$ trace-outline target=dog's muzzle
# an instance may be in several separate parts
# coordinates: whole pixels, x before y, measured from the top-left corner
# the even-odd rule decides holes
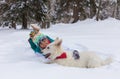
[[[44,55],[45,57],[46,58],[47,58],[52,54],[49,53]]]

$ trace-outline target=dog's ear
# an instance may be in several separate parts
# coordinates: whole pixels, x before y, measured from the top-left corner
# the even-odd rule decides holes
[[[58,40],[57,40],[55,44],[57,46],[61,46],[62,42],[62,39]]]
[[[57,43],[59,39],[59,38],[58,36],[55,40],[55,43]]]

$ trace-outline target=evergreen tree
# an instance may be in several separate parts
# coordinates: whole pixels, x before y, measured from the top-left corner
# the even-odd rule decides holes
[[[45,4],[46,0],[10,0],[12,1],[8,0],[9,4],[8,3],[9,9],[3,13],[5,14],[4,18],[10,18],[6,20],[8,20],[12,22],[18,22],[22,23],[22,27],[23,29],[27,29],[27,22],[32,19],[33,19],[39,22],[40,21],[44,21],[45,17],[45,8],[46,8]]]

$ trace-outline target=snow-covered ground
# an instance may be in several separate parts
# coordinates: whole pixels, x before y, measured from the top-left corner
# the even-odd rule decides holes
[[[29,37],[29,32],[32,30],[15,30],[11,29],[11,30],[0,28],[0,79],[120,79],[120,31],[120,21],[118,20],[113,19],[109,18],[109,19],[102,21],[97,22],[93,20],[89,20],[78,22],[74,24],[60,24],[54,25],[49,29],[46,30],[44,29],[40,31],[44,33],[55,39],[57,37],[61,38],[63,41],[63,45],[69,50],[76,49],[82,51],[86,50],[95,51],[102,57],[112,56],[114,60],[110,65],[108,65],[98,68],[92,68],[88,69],[84,68],[66,67],[61,66],[56,64],[45,64],[42,62],[42,58],[35,55],[29,44],[27,40]]]

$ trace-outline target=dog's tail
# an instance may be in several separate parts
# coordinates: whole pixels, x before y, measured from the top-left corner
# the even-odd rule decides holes
[[[110,57],[106,58],[103,62],[103,65],[107,65],[111,63],[112,63],[113,60],[112,57]]]

